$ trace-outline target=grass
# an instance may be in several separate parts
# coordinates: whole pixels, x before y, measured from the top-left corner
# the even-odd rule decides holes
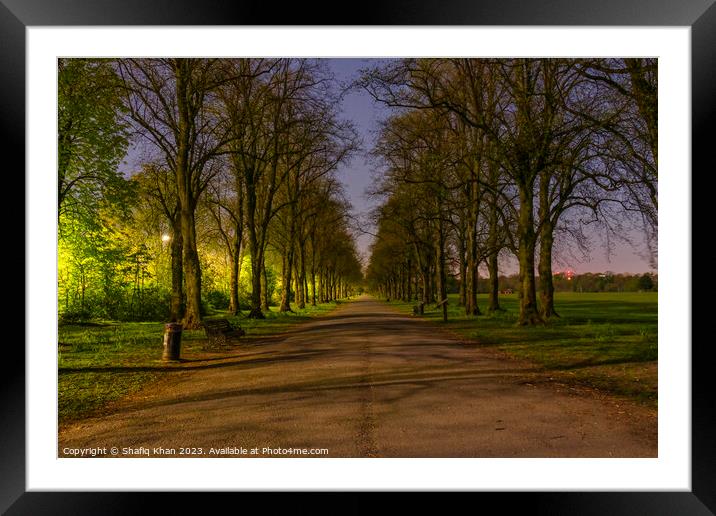
[[[164,322],[133,323],[110,321],[96,321],[91,324],[63,325],[59,326],[58,373],[58,414],[60,426],[88,417],[103,413],[115,401],[138,392],[148,384],[159,380],[182,369],[162,363]],[[295,313],[280,313],[273,306],[264,320],[248,319],[244,316],[233,316],[221,311],[212,314],[207,318],[224,317],[239,325],[248,333],[241,341],[248,342],[270,335],[281,333],[300,323],[329,312],[337,308],[337,303],[327,303],[300,309],[294,308]],[[202,349],[206,339],[203,330],[187,330],[182,333],[182,358],[192,359],[205,355]]]
[[[519,308],[517,295],[500,295],[500,304],[506,311],[474,318],[465,316],[457,295],[450,295],[448,305],[448,323],[442,323],[442,310],[427,305],[424,317],[482,346],[495,348],[516,358],[528,360],[540,366],[556,380],[585,385],[640,402],[655,409],[657,405],[657,367],[658,353],[657,310],[657,293],[645,292],[641,293],[556,293],[555,298],[556,311],[562,316],[543,326],[521,327],[516,325]],[[413,302],[392,301],[391,305],[406,313],[412,313]],[[484,312],[487,305],[487,295],[479,295],[478,304]]]

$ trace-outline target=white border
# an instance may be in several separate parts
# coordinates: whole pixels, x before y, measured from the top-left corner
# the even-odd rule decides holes
[[[349,489],[533,490],[691,490],[690,468],[690,348],[690,165],[690,28],[585,28],[515,27],[355,28],[68,28],[28,27],[27,32],[27,262],[27,490],[120,490]],[[476,56],[659,56],[660,221],[659,272],[659,459],[158,459],[56,459],[56,298],[56,211],[56,56],[155,56],[287,56],[362,57],[471,55]]]

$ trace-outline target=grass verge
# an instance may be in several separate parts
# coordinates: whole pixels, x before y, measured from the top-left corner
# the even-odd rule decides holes
[[[131,323],[110,321],[98,321],[88,324],[59,326],[58,335],[58,416],[60,428],[72,422],[110,411],[112,403],[138,392],[149,384],[183,370],[179,366],[161,363],[164,322]],[[224,317],[241,326],[248,334],[240,339],[244,344],[284,332],[301,323],[335,310],[340,302],[308,306],[304,309],[294,309],[295,313],[279,313],[276,307],[272,307],[263,320],[248,319],[244,316],[232,316],[225,312],[215,312],[207,318]],[[195,360],[207,355],[202,349],[206,339],[204,330],[187,330],[182,333],[182,359]]]

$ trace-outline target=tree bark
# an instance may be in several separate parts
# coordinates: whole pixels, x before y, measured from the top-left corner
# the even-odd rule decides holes
[[[281,312],[292,312],[290,304],[293,264],[293,250],[291,247],[282,259],[282,293],[281,302],[279,310]]]
[[[493,313],[497,311],[504,311],[499,304],[499,278],[498,257],[497,253],[489,254],[487,261],[489,277],[488,308],[488,313]]]
[[[437,277],[438,281],[439,301],[442,303],[443,321],[448,322],[447,307],[446,273],[445,260],[445,237],[442,222],[440,222],[438,232],[437,260],[438,272]]]
[[[183,284],[183,242],[181,230],[181,224],[178,212],[173,223],[173,233],[171,243],[171,278],[172,284],[170,308],[170,322],[177,322],[181,320],[183,316],[183,305],[184,301]]]
[[[241,246],[239,242],[235,242],[230,256],[231,260],[230,273],[230,296],[229,311],[231,314],[236,315],[240,313],[239,293],[238,293],[241,253]]]
[[[261,267],[262,275],[261,273],[262,291],[262,309],[265,311],[269,311],[271,298],[269,288],[268,273],[264,262],[263,261]]]
[[[546,320],[553,317],[559,317],[554,306],[554,288],[552,272],[553,229],[551,225],[547,223],[542,225],[540,243],[539,277],[540,287],[540,293],[541,315]]]
[[[520,205],[518,231],[519,235],[519,249],[518,253],[519,265],[519,274],[521,287],[520,294],[520,311],[518,319],[518,325],[535,325],[543,322],[538,310],[536,295],[535,272],[535,255],[536,239],[534,227],[534,216],[533,211],[534,205],[533,192],[527,188],[520,188]]]
[[[458,242],[459,263],[460,275],[459,298],[459,306],[467,307],[467,263],[464,233],[457,238]]]
[[[489,277],[488,312],[493,313],[497,311],[504,311],[499,304],[499,273],[498,258],[499,254],[498,219],[497,207],[494,203],[498,200],[493,196],[493,204],[490,210],[488,245],[489,254],[487,258],[487,262]]]
[[[185,329],[196,329],[200,327],[202,315],[201,310],[201,271],[199,258],[196,243],[194,212],[182,207],[181,213],[181,217],[183,240],[183,256],[184,272],[186,283],[186,296],[187,300],[183,323]]]

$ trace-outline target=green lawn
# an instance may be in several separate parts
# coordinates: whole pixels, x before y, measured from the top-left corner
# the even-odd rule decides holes
[[[472,340],[478,345],[495,348],[517,358],[530,360],[546,369],[558,380],[588,385],[611,393],[628,397],[656,408],[657,402],[657,360],[658,356],[657,319],[657,292],[638,293],[556,293],[555,298],[556,309],[561,317],[544,326],[532,327],[517,327],[518,303],[517,294],[500,296],[501,305],[507,311],[475,318],[465,316],[457,295],[449,295],[448,323],[442,323],[442,311],[431,306],[426,307],[425,318]],[[412,313],[413,302],[394,301],[389,304],[407,313]],[[487,305],[487,295],[479,295],[478,304],[484,313]]]
[[[58,412],[60,425],[103,412],[111,402],[137,392],[149,383],[183,370],[179,364],[164,364],[161,360],[163,349],[163,322],[132,323],[107,321],[98,321],[89,325],[63,325],[59,326],[58,373]],[[208,317],[226,317],[233,323],[239,324],[248,334],[240,339],[246,344],[259,338],[283,332],[300,323],[334,310],[338,303],[328,303],[300,310],[294,307],[295,313],[279,313],[274,306],[264,320],[248,319],[242,316],[234,317],[220,311]],[[207,354],[201,349],[205,341],[204,330],[183,331],[182,338],[182,359],[198,359]]]

